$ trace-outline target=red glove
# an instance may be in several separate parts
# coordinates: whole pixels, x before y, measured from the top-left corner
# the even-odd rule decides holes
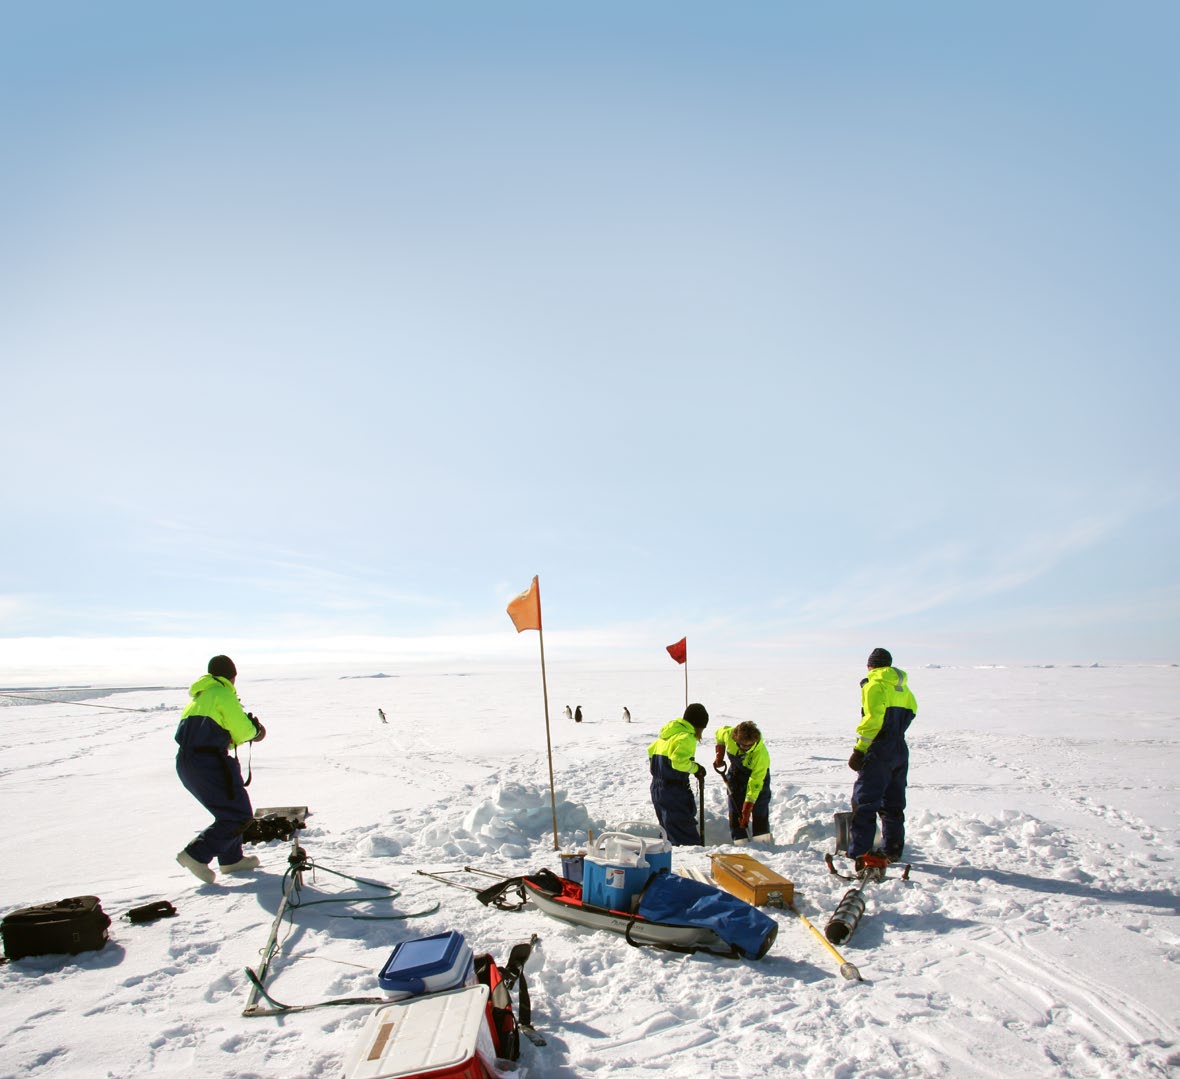
[[[714,767],[719,767],[724,761],[726,751],[724,743],[717,743],[715,751],[715,756]]]
[[[739,820],[739,826],[744,829],[749,825],[752,813],[754,807],[754,803],[746,800],[743,804]]]

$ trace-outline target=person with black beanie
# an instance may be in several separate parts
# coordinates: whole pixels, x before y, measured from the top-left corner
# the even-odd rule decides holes
[[[868,676],[861,681],[861,719],[856,731],[857,739],[847,765],[858,773],[852,793],[852,817],[849,829],[848,856],[855,859],[858,873],[867,866],[879,867],[901,858],[905,842],[905,815],[909,757],[906,734],[917,712],[917,702],[909,687],[906,671],[894,667],[891,653],[883,648],[874,648],[867,659]],[[879,817],[881,825],[883,851],[872,849]]]
[[[183,713],[174,737],[178,745],[176,769],[183,786],[214,816],[214,821],[178,854],[176,860],[206,885],[213,882],[216,874],[209,864],[215,856],[223,873],[248,872],[261,864],[257,856],[243,854],[242,833],[254,816],[236,755],[230,756],[229,751],[244,743],[262,741],[266,730],[253,714],[243,711],[235,687],[237,669],[231,658],[220,654],[210,659],[206,673],[190,687],[191,700]]]
[[[701,845],[703,841],[698,823],[696,802],[690,784],[690,776],[704,777],[705,767],[695,762],[695,751],[710,718],[703,704],[693,703],[686,707],[683,716],[668,723],[661,729],[659,737],[648,748],[651,777],[650,792],[657,819],[673,845]]]

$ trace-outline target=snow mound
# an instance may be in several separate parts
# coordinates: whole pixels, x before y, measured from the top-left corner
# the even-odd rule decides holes
[[[450,858],[492,855],[514,860],[527,859],[542,841],[552,836],[553,808],[548,789],[514,782],[497,785],[492,792],[464,808],[458,807],[442,810],[436,805],[430,821],[419,826],[409,822],[402,842],[405,849],[426,848]],[[559,836],[583,835],[596,825],[584,806],[568,800],[564,791],[555,791],[555,797]],[[414,814],[414,822],[423,814]]]

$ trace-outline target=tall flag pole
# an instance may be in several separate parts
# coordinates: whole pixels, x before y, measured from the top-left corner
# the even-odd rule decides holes
[[[687,651],[686,637],[666,647],[669,654],[676,662],[684,667],[685,693],[685,707],[687,710],[688,702],[688,680]]]
[[[539,580],[535,575],[529,587],[511,601],[506,609],[518,633],[528,629],[538,630],[540,645],[540,654],[549,773],[554,841],[554,851],[559,850],[558,827],[557,823],[554,778],[547,691],[540,599]]]

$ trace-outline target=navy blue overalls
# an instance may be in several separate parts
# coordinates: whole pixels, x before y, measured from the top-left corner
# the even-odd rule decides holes
[[[732,839],[749,839],[750,832],[740,826],[740,817],[752,772],[744,763],[744,755],[739,756],[727,751],[728,766],[726,780],[728,795],[728,819]],[[750,825],[754,836],[769,835],[769,804],[771,796],[771,776],[768,769],[765,776],[763,786],[753,806]]]
[[[900,856],[905,844],[905,815],[909,757],[905,734],[915,715],[907,709],[889,708],[885,713],[881,729],[866,752],[862,768],[854,784],[852,795],[853,814],[849,835],[848,854],[854,857],[871,850],[875,836],[877,816],[881,817],[882,847],[887,855]]]
[[[176,771],[183,785],[216,819],[185,848],[198,863],[207,864],[216,856],[220,865],[233,865],[243,859],[242,835],[254,814],[237,758],[229,756],[230,734],[209,716],[191,715],[181,720],[175,735],[179,748],[176,760]]]
[[[650,793],[657,819],[673,845],[698,845],[702,843],[697,820],[695,799],[690,786],[691,773],[676,770],[667,756],[654,753],[649,759],[651,776]]]

